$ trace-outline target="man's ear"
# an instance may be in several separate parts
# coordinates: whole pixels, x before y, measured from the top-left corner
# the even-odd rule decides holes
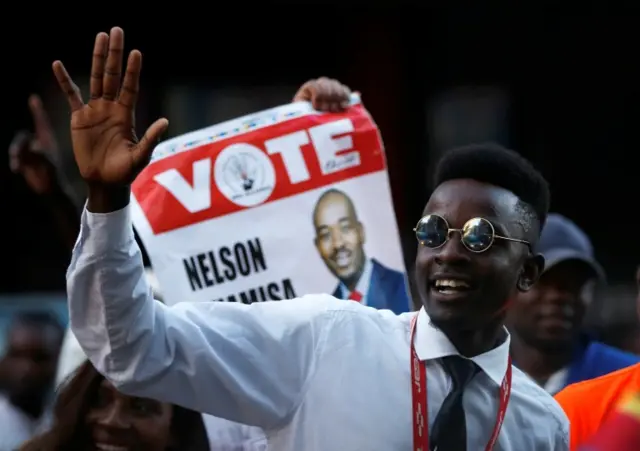
[[[539,278],[543,271],[545,262],[544,257],[540,254],[528,256],[524,264],[519,276],[517,283],[517,287],[519,291],[524,292],[529,291]]]

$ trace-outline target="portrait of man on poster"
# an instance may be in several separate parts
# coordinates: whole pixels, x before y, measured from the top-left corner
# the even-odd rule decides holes
[[[359,219],[352,199],[345,193],[336,189],[329,189],[322,194],[316,203],[313,212],[313,221],[315,232],[314,243],[319,254],[329,270],[339,281],[332,294],[337,298],[359,302],[365,305],[380,309],[388,309],[398,313],[410,311],[410,304],[405,275],[401,272],[387,267],[375,259],[367,256],[364,249],[366,235],[364,226]]]

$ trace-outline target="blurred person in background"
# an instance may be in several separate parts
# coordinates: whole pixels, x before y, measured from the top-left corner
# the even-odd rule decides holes
[[[72,199],[66,176],[60,169],[60,164],[63,154],[59,146],[49,117],[38,95],[32,95],[27,102],[35,125],[33,132],[22,131],[16,134],[9,149],[9,163],[12,171],[22,176],[26,184],[42,201],[49,211],[51,220],[59,237],[67,247],[70,255],[78,235],[80,221],[79,212]],[[223,451],[257,451],[262,449],[266,439],[261,429],[229,421],[204,414],[204,421],[216,450]],[[67,328],[63,338],[54,386],[58,386],[85,361],[86,357],[70,328]],[[147,267],[145,272],[157,298],[161,300],[158,281],[151,268]],[[0,388],[8,370],[0,359]],[[143,259],[148,266],[148,257],[143,252]],[[5,450],[0,445],[0,451]],[[142,249],[142,243],[138,242]]]
[[[604,271],[595,259],[591,242],[585,233],[574,223],[562,215],[551,213],[547,219],[537,249],[545,258],[545,268],[539,280],[530,291],[518,293],[516,301],[512,303],[508,317],[508,326],[513,338],[511,344],[512,356],[516,365],[553,395],[569,384],[597,377],[639,362],[640,357],[622,351],[594,340],[583,332],[583,322],[586,310],[592,299],[596,283],[605,281]]]
[[[221,449],[210,446],[205,427],[200,413],[177,406],[164,403],[149,399],[126,396],[118,391],[98,373],[90,362],[85,361],[62,387],[56,401],[52,425],[50,429],[22,446],[20,451],[87,451],[91,450],[106,451],[205,451]]]
[[[640,392],[640,363],[634,365],[597,378],[570,385],[556,395],[556,399],[564,410],[570,421],[571,432],[570,430],[571,450],[576,451],[582,446],[588,444],[598,431],[602,429],[602,436],[612,434],[620,427],[619,433],[623,434],[627,427],[621,424],[629,424],[629,419],[623,415],[620,420],[615,420],[617,407],[628,401],[628,397]],[[637,277],[637,313],[640,317],[640,277]],[[600,451],[600,449],[613,450],[612,448],[585,447],[586,450]],[[606,426],[607,421],[612,421],[613,426]],[[602,439],[595,438],[599,445]],[[631,422],[632,426],[639,427],[635,423]],[[640,446],[631,449],[637,451]],[[623,451],[623,447],[615,451]],[[637,403],[631,403],[637,407]]]
[[[31,312],[16,315],[8,331],[6,352],[2,359],[5,375],[5,392],[0,395],[0,450],[13,450],[40,430],[48,425],[48,411],[53,393],[53,386],[58,357],[63,334],[63,329],[55,317],[49,313]]]

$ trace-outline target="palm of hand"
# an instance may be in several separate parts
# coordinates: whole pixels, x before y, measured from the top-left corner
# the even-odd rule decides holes
[[[23,176],[27,184],[31,189],[34,192],[39,195],[48,194],[52,192],[54,183],[51,171],[46,166],[40,165],[42,166],[34,166],[26,167],[23,171]]]
[[[16,136],[10,146],[9,152],[10,158],[10,167],[13,172],[17,174],[21,174],[27,184],[32,191],[39,195],[48,194],[53,191],[56,177],[56,170],[49,158],[44,152],[34,150],[34,141],[30,134],[23,132]]]
[[[80,109],[73,112],[71,119],[71,135],[75,158],[82,177],[89,182],[98,182],[108,184],[128,184],[132,182],[138,172],[133,154],[138,143],[134,128],[134,118],[132,112],[118,102],[101,99],[91,101]]]
[[[142,55],[137,49],[131,52],[128,59],[124,78],[121,83],[122,59],[124,44],[124,32],[118,27],[112,29],[110,35],[99,33],[96,38],[93,54],[90,89],[91,99],[86,105],[83,101],[78,88],[73,82],[61,62],[57,61],[53,64],[54,73],[61,88],[66,95],[72,111],[71,130],[74,155],[82,177],[89,183],[96,185],[128,186],[149,162],[154,144],[167,127],[168,121],[160,119],[150,126],[139,142],[134,131],[135,106],[137,101]]]

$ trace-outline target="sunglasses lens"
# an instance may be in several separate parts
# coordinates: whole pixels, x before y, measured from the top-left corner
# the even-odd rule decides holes
[[[446,242],[448,235],[448,226],[446,222],[442,217],[435,215],[428,215],[421,219],[416,228],[416,237],[420,243],[427,247],[436,248],[442,245]]]
[[[475,218],[468,221],[465,225],[462,232],[462,240],[464,245],[470,250],[474,252],[481,252],[487,250],[492,244],[494,240],[494,229],[490,222],[482,218]]]

